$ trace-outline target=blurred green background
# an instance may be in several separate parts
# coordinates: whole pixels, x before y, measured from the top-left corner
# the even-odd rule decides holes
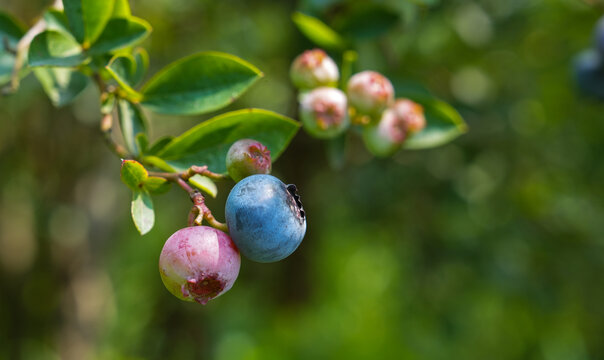
[[[274,173],[288,183],[297,183],[308,214],[308,232],[299,250],[286,260],[275,264],[256,264],[244,259],[238,281],[229,292],[205,306],[178,301],[162,286],[157,267],[159,251],[170,234],[185,225],[190,202],[179,188],[156,198],[157,221],[152,233],[140,238],[129,217],[129,190],[119,181],[119,161],[106,149],[98,132],[98,95],[92,86],[69,108],[54,109],[33,76],[26,78],[18,94],[0,100],[0,359],[532,359],[563,360],[604,359],[604,105],[579,96],[570,74],[574,54],[591,45],[593,26],[602,11],[580,0],[435,0],[429,1],[377,0],[398,14],[397,25],[379,38],[360,38],[355,45],[360,55],[356,70],[374,69],[388,75],[399,89],[422,89],[454,105],[469,124],[470,132],[447,146],[427,151],[405,151],[386,161],[370,157],[358,139],[352,137],[344,169],[329,168],[323,143],[300,132],[282,158],[274,166]],[[261,107],[296,117],[296,94],[288,79],[289,64],[297,54],[313,46],[295,28],[289,16],[299,9],[333,24],[342,19],[355,1],[331,0],[272,1],[268,0],[132,0],[133,14],[149,20],[155,31],[144,45],[150,52],[152,72],[181,56],[207,49],[231,52],[258,66],[267,76],[230,108]],[[208,117],[176,117],[152,115],[152,137],[179,133]],[[31,25],[49,1],[0,0],[0,7]],[[223,184],[218,198],[208,203],[220,220],[230,184]]]

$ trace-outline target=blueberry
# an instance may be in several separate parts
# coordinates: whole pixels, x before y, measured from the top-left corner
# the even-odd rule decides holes
[[[240,254],[230,237],[222,231],[206,226],[196,226],[181,229],[174,233],[166,242],[160,255],[159,268],[162,280],[167,289],[174,295],[180,299],[188,301],[195,301],[204,305],[210,300],[228,291],[233,285],[238,275],[240,267]]]
[[[604,62],[601,54],[593,50],[588,50],[579,54],[574,61],[574,75],[579,88],[584,94],[590,96],[600,99],[604,99]]]
[[[268,175],[252,175],[242,180],[234,186],[229,195],[226,204],[226,220],[231,237],[243,255],[251,260],[264,263],[278,261],[288,256],[295,251],[303,239],[306,229],[306,220],[305,213],[296,189],[295,185],[286,185],[274,176]]]

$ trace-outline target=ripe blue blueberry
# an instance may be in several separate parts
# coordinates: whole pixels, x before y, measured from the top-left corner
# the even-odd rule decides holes
[[[295,185],[286,185],[274,176],[260,174],[247,177],[236,184],[231,191],[226,202],[226,220],[230,235],[242,254],[251,260],[265,263],[278,261],[288,256],[295,251],[303,239],[306,229],[306,217]]]
[[[601,54],[593,50],[587,50],[578,55],[574,62],[574,74],[578,85],[581,91],[586,95],[600,99],[604,99],[604,62]]]

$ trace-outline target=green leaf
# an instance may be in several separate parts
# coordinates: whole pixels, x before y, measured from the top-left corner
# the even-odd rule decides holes
[[[149,176],[144,182],[144,189],[153,194],[161,194],[165,193],[170,190],[172,182],[168,182],[165,178],[153,176]]]
[[[87,86],[89,82],[89,78],[85,75],[77,71],[67,68],[37,67],[33,69],[35,75],[41,84],[48,97],[55,106],[60,107],[71,103]]]
[[[83,44],[86,49],[101,35],[112,14],[114,5],[114,0],[63,0],[64,10],[70,26],[71,32],[79,43]]]
[[[112,14],[112,18],[127,18],[131,16],[131,11],[130,9],[129,0],[115,0],[114,6]]]
[[[197,174],[193,176],[187,180],[194,186],[203,191],[214,198],[215,198],[218,192],[217,187],[213,180],[206,176],[201,175]]]
[[[146,134],[146,121],[139,105],[130,102],[126,100],[120,99],[118,102],[118,116],[122,133],[126,147],[130,153],[136,157],[142,153],[137,143],[136,137],[140,134]]]
[[[147,154],[151,155],[155,155],[156,154],[164,148],[167,144],[171,142],[174,138],[173,136],[165,136],[160,138],[148,149]]]
[[[14,49],[24,33],[22,25],[9,15],[2,12],[0,12],[0,86],[10,81],[11,79],[15,61],[15,57],[12,53],[5,51],[4,43],[7,42],[10,47]],[[27,70],[24,69],[20,75],[23,76],[27,74]]]
[[[117,55],[112,58],[106,67],[106,69],[112,77],[119,85],[132,99],[141,99],[143,96],[132,87],[137,70],[137,64],[135,58],[130,55]]]
[[[134,53],[134,57],[136,64],[136,71],[132,79],[132,85],[136,85],[140,84],[144,77],[148,69],[149,65],[149,56],[146,50],[142,48],[137,48]]]
[[[320,20],[314,17],[306,15],[299,12],[297,12],[292,15],[292,19],[300,31],[310,40],[316,44],[324,48],[340,50],[344,49],[346,45],[340,35]]]
[[[459,136],[467,132],[467,125],[457,111],[447,103],[430,97],[417,96],[409,96],[410,99],[422,105],[424,109],[426,120],[426,127],[421,131],[405,141],[403,147],[406,149],[423,149],[436,147],[447,143]]]
[[[364,4],[354,7],[351,11],[340,18],[340,21],[334,24],[341,34],[361,39],[373,38],[382,35],[399,22],[399,15],[395,12],[382,5],[376,4]]]
[[[66,16],[64,12],[56,9],[51,8],[44,13],[43,17],[46,24],[46,30],[50,30],[63,33],[72,37],[69,27],[69,24]]]
[[[23,26],[14,18],[10,15],[4,12],[0,12],[0,52],[4,51],[4,39],[5,37],[8,41],[9,46],[15,47],[20,39],[24,34]]]
[[[128,18],[114,18],[110,20],[102,33],[94,43],[93,43],[88,52],[92,55],[98,55],[107,53],[130,46],[143,40],[151,33],[151,26],[145,21],[141,19],[133,17]]]
[[[148,178],[148,173],[144,166],[138,162],[134,160],[123,160],[121,168],[121,179],[128,187],[134,191],[140,191],[143,186],[144,181]]]
[[[133,191],[133,199],[131,205],[131,214],[135,225],[140,234],[144,235],[150,231],[153,227],[155,218],[152,199],[149,193],[145,190]]]
[[[219,109],[232,102],[257,80],[262,76],[261,72],[252,65],[232,55],[215,52],[203,52],[182,59],[169,65],[153,77],[144,87],[142,91],[144,97],[142,103],[145,106],[156,112],[170,114],[200,114]]]
[[[147,152],[149,147],[149,141],[146,133],[138,133],[136,136],[136,143],[139,149],[140,149],[140,153],[142,154]]]
[[[170,165],[162,159],[156,156],[153,155],[143,156],[142,160],[145,164],[159,169],[164,171],[171,172],[176,172],[176,169]]]
[[[213,172],[226,173],[225,159],[229,148],[235,141],[244,138],[250,138],[262,142],[271,152],[272,161],[275,161],[285,149],[300,127],[299,123],[291,119],[270,111],[258,109],[244,109],[223,114],[201,123],[173,140],[162,150],[156,155],[164,161],[175,170],[182,171],[193,165],[207,165]]]
[[[40,66],[72,67],[80,65],[87,61],[87,57],[83,52],[81,46],[70,36],[57,31],[50,30],[42,32],[35,37],[30,45],[28,58],[29,64],[31,67]]]

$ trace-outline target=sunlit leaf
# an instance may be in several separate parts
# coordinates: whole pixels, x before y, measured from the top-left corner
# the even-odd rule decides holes
[[[245,109],[219,115],[196,126],[173,140],[161,151],[157,155],[174,169],[183,171],[193,165],[206,165],[213,171],[221,173],[226,172],[226,154],[230,146],[236,141],[243,138],[250,138],[262,142],[271,152],[271,156],[274,162],[285,149],[300,127],[299,123],[291,119],[270,111],[258,109]]]
[[[28,59],[30,66],[44,66],[67,67],[72,67],[77,66],[86,62],[87,58],[78,42],[70,36],[61,32],[51,30],[42,32],[35,37],[30,45]]]
[[[114,0],[63,0],[64,10],[70,26],[71,32],[77,41],[88,48],[101,34],[112,14],[114,5]]]
[[[230,104],[262,76],[261,72],[252,65],[232,55],[215,52],[203,52],[185,58],[170,64],[152,78],[144,87],[142,91],[144,97],[142,104],[155,112],[171,114],[198,114],[216,110]]]
[[[297,12],[292,15],[292,19],[300,31],[310,40],[321,47],[329,49],[336,49],[340,50],[344,49],[346,45],[345,42],[340,35],[320,20],[314,17],[306,15],[299,12]]]
[[[133,192],[133,198],[131,204],[131,214],[135,225],[140,234],[144,235],[150,231],[153,228],[155,219],[152,199],[149,193],[145,190],[138,190]]]

